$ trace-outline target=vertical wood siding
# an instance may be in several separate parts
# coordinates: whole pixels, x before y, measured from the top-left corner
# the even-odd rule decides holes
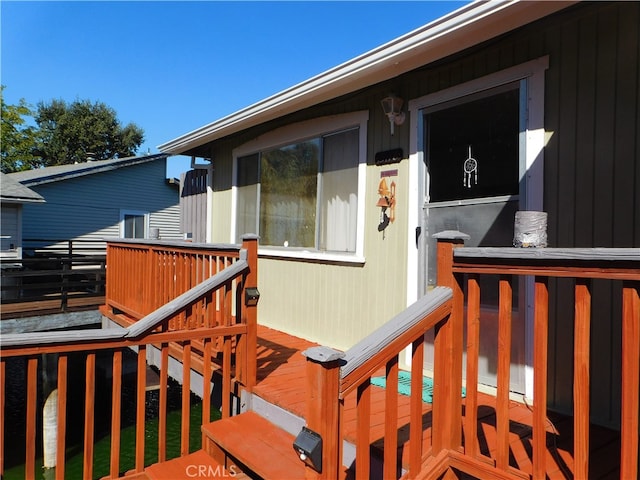
[[[197,169],[182,174],[180,185],[180,231],[184,234],[190,234],[191,241],[202,243],[206,242],[207,238],[206,234],[207,222],[207,195],[208,171],[204,169]]]

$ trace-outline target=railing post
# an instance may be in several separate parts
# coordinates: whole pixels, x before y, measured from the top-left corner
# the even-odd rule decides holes
[[[640,415],[638,411],[638,405],[640,401],[640,387],[637,381],[640,369],[640,347],[638,339],[640,335],[640,281],[628,281],[623,283],[622,330],[622,380],[621,431],[621,453],[620,478],[637,478],[640,473],[638,452],[639,448],[638,428],[640,424]]]
[[[243,308],[245,321],[247,326],[247,330],[245,348],[245,376],[244,383],[246,388],[250,390],[255,386],[257,374],[257,298],[255,302],[251,302],[245,301]],[[253,234],[247,234],[242,236],[242,247],[247,253],[247,262],[249,266],[249,271],[245,278],[244,287],[245,293],[249,287],[257,292],[258,280],[258,236]]]
[[[307,428],[318,434],[322,440],[322,456],[321,473],[306,465],[305,478],[309,480],[329,479],[334,480],[338,478],[341,461],[342,441],[340,423],[340,401],[339,397],[340,385],[340,367],[343,361],[344,353],[325,347],[320,346],[308,349],[301,353],[307,358],[307,399],[306,413]]]
[[[433,415],[433,454],[437,455],[442,449],[456,449],[462,444],[462,423],[461,410],[463,331],[463,313],[464,301],[462,287],[459,280],[453,273],[453,249],[464,245],[464,240],[471,238],[466,234],[456,231],[444,231],[433,235],[437,242],[437,285],[449,287],[453,290],[453,304],[450,318],[435,330],[434,351],[434,392]]]

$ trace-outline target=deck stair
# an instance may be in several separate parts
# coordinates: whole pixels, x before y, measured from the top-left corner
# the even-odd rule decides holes
[[[135,477],[124,476],[125,479],[136,478],[147,480],[174,480],[192,478],[223,479],[227,478],[261,480],[294,480],[306,478],[304,465],[293,449],[294,435],[268,420],[255,411],[248,411],[238,415],[212,422],[201,427],[206,439],[203,448],[188,455],[146,467],[145,472]],[[349,478],[349,470],[344,468],[342,479]]]
[[[253,411],[249,411],[244,413],[211,423],[202,427],[206,437],[204,448],[217,462],[231,471],[241,471],[247,474],[249,478],[274,479],[297,479],[305,477],[304,465],[297,456],[293,448],[294,436]]]
[[[203,448],[188,455],[152,465],[146,468],[144,472],[135,477],[125,476],[124,479],[135,478],[147,480],[174,480],[192,478],[223,479],[227,478],[261,480],[292,480],[306,478],[304,465],[293,449],[294,435],[270,421],[255,411],[248,411],[234,416],[212,422],[201,427],[205,437]],[[348,470],[345,468],[343,478],[349,478]]]
[[[227,478],[234,478],[238,479],[251,478],[247,476],[235,469],[227,469],[221,464],[203,450],[199,450],[183,457],[178,457],[169,461],[152,465],[146,468],[144,473],[144,477],[132,477],[135,478],[142,478],[150,480],[174,480],[190,478],[222,479]],[[124,477],[128,480],[131,477]]]

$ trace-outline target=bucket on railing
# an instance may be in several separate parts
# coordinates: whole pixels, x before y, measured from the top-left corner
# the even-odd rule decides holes
[[[513,245],[516,247],[547,247],[547,213],[538,211],[516,211],[515,216]]]

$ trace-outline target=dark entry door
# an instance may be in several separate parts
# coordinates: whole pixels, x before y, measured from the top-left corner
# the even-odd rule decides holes
[[[520,189],[523,118],[519,83],[513,83],[441,104],[423,110],[424,157],[426,164],[426,194],[423,210],[422,230],[428,234],[421,257],[426,260],[427,288],[436,284],[435,242],[430,236],[444,230],[458,230],[471,236],[466,246],[508,246],[512,244],[514,215],[519,208]],[[479,383],[490,386],[496,386],[497,356],[497,282],[488,279],[481,283],[482,292],[481,337],[479,368]],[[524,315],[518,315],[518,286],[514,286],[514,296],[511,386],[513,391],[524,393],[525,383],[525,334]],[[431,363],[428,359],[424,368],[431,369]]]

